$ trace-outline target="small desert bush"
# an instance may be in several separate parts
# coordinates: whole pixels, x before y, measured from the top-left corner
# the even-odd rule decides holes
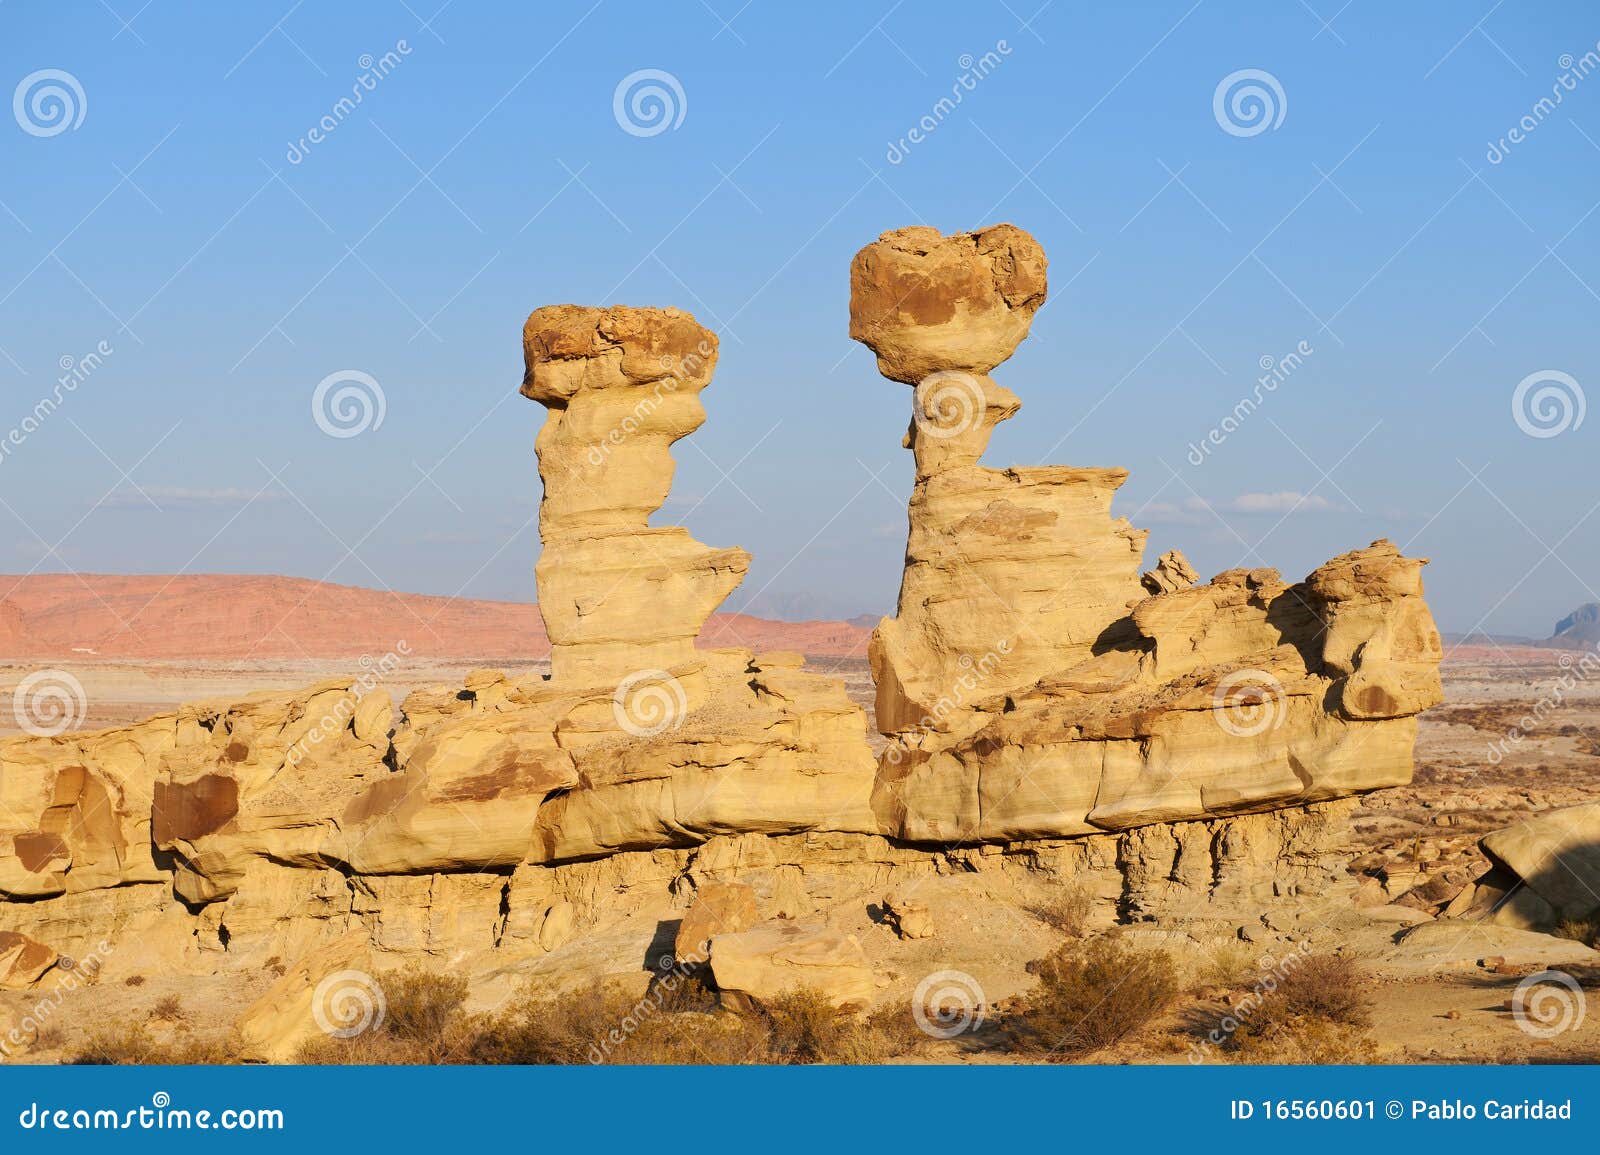
[[[165,996],[158,1000],[152,1008],[149,1015],[151,1019],[172,1022],[180,1022],[186,1017],[179,997],[174,994]]]
[[[1188,978],[1191,985],[1233,988],[1249,986],[1257,982],[1261,975],[1256,949],[1246,943],[1236,940],[1220,942],[1203,950],[1188,968]]]
[[[1261,1000],[1225,1044],[1242,1061],[1253,1063],[1372,1063],[1376,1052],[1370,1036],[1371,1006],[1362,988],[1362,973],[1356,961],[1348,957],[1331,955],[1308,955],[1291,965],[1273,990],[1262,993]]]
[[[798,1064],[883,1064],[911,1050],[922,1037],[916,1030],[908,1007],[890,1006],[865,1017],[837,1011],[819,991],[802,988],[768,1001],[760,1009],[760,1015],[765,1018],[767,1062]]]
[[[143,985],[146,981],[145,976],[138,974],[134,974],[127,977],[124,981],[124,985],[131,988],[135,988]]]
[[[433,1064],[460,1061],[463,1053],[470,1050],[480,1023],[462,1010],[469,988],[464,977],[444,975],[414,966],[386,978],[384,985],[386,1006],[384,1019],[376,1028],[348,1039],[316,1038],[302,1047],[296,1060],[312,1065],[353,1064],[376,1065],[403,1064]]]
[[[1369,1027],[1371,1019],[1370,1003],[1362,987],[1362,973],[1356,961],[1348,956],[1328,955],[1307,955],[1287,970],[1274,995],[1269,995],[1263,1004],[1269,1013],[1315,1018],[1332,1023],[1355,1027]]]
[[[33,1047],[37,1050],[55,1050],[60,1048],[65,1044],[66,1038],[65,1030],[58,1025],[52,1024],[39,1030],[35,1037]]]
[[[882,1063],[906,1051],[912,1042],[889,1015],[875,1015],[864,1019],[836,1011],[819,992],[801,989],[771,1000],[743,1014],[703,1010],[704,988],[675,991],[669,998],[652,991],[639,999],[617,990],[600,988],[561,996],[530,990],[510,1011],[481,1026],[470,1061],[490,1063],[740,1064]],[[674,1010],[672,997],[693,1009]]]
[[[1080,887],[1072,886],[1062,889],[1043,902],[1030,907],[1031,913],[1049,925],[1067,935],[1076,938],[1084,934],[1094,904],[1092,895]]]
[[[238,1049],[233,1038],[187,1038],[174,1042],[163,1042],[154,1038],[141,1023],[132,1026],[108,1027],[92,1032],[66,1061],[67,1065],[219,1065],[239,1062]]]
[[[1567,919],[1558,924],[1553,932],[1556,936],[1573,940],[1588,946],[1600,948],[1600,917],[1585,919]]]
[[[1020,1050],[1063,1062],[1078,1058],[1120,1041],[1162,1012],[1180,987],[1172,960],[1165,952],[1133,948],[1112,936],[1065,946],[1038,963],[1038,982],[1006,1026]]]
[[[1258,1033],[1250,1029],[1243,1029],[1235,1035],[1234,1053],[1240,1062],[1269,1065],[1338,1065],[1371,1064],[1377,1061],[1377,1049],[1368,1031],[1314,1018],[1281,1025],[1270,1033]]]
[[[700,980],[656,984],[642,996],[600,982],[580,990],[556,991],[531,983],[507,1008],[492,1015],[467,1015],[462,1009],[466,991],[460,980],[407,971],[387,982],[388,1014],[380,1028],[347,1040],[318,1039],[302,1048],[297,1060],[313,1064],[420,1064],[437,1063],[570,1065],[593,1064],[735,1064],[883,1063],[916,1045],[909,1012],[861,1017],[837,1013],[819,993],[802,989],[755,1007],[743,1015],[707,1008],[708,990]]]
[[[401,1041],[425,1042],[444,1036],[459,1019],[468,994],[468,983],[465,977],[440,974],[414,966],[392,977],[385,985],[386,1011],[383,1029]]]

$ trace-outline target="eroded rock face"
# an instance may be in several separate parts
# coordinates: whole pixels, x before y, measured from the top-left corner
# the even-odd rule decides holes
[[[1203,586],[1182,553],[1168,552],[1149,573],[1138,573],[1146,535],[1109,511],[1126,471],[1058,466],[994,469],[977,464],[995,423],[1016,414],[1018,401],[984,375],[1012,353],[1044,297],[1044,255],[1020,229],[1000,227],[943,239],[924,229],[888,233],[858,254],[852,269],[852,335],[871,346],[886,377],[917,382],[908,444],[916,461],[905,572],[896,617],[882,621],[870,643],[879,730],[894,740],[880,762],[874,805],[885,832],[914,841],[953,844],[1073,836],[1312,803],[1409,781],[1415,714],[1440,700],[1440,640],[1421,595],[1420,560],[1404,558],[1385,540],[1335,559],[1294,585],[1270,569],[1227,571]]]
[[[747,555],[696,543],[683,528],[650,526],[672,483],[671,444],[700,427],[716,338],[678,310],[554,306],[533,312],[524,331],[524,393],[550,410],[536,444],[544,484],[538,598],[554,649],[550,678],[486,671],[394,701],[364,678],[189,706],[127,727],[0,743],[0,985],[36,984],[62,956],[105,956],[112,972],[273,970],[283,976],[240,1023],[254,1055],[281,1061],[318,1034],[316,990],[331,974],[375,974],[422,955],[508,993],[529,967],[547,977],[591,971],[638,931],[680,919],[678,958],[704,959],[733,1003],[814,985],[841,1007],[870,1003],[877,982],[863,944],[827,921],[841,909],[877,906],[906,939],[952,933],[917,895],[930,878],[982,873],[1000,893],[1045,895],[1068,884],[1092,892],[1096,921],[1222,919],[1278,901],[1348,902],[1354,887],[1334,851],[1353,795],[1409,780],[1416,713],[1439,700],[1439,638],[1422,598],[1421,565],[1384,540],[1334,559],[1293,584],[1271,569],[1230,570],[1205,583],[1176,550],[1140,574],[1145,534],[1109,512],[1124,470],[1063,466],[994,469],[978,464],[994,427],[1021,403],[988,376],[1015,351],[1045,297],[1045,255],[1025,232],[1006,225],[951,238],[922,228],[886,234],[852,265],[852,335],[872,346],[885,376],[915,386],[908,445],[917,466],[898,615],[880,624],[870,647],[885,754],[873,757],[864,711],[796,654],[694,649],[700,627],[745,574]],[[1500,861],[1520,867],[1536,843],[1506,836]],[[1577,906],[1553,888],[1542,900],[1551,912]]]
[[[876,983],[858,938],[819,924],[777,919],[741,933],[720,935],[710,939],[710,966],[725,1005],[740,1011],[800,989],[814,990],[839,1010],[862,1010],[871,1004]]]
[[[1600,801],[1550,811],[1485,836],[1479,845],[1492,864],[1492,869],[1463,891],[1446,914],[1527,930],[1550,931],[1565,920],[1580,921],[1600,916]]]
[[[715,549],[696,543],[682,527],[649,527],[648,522],[668,496],[674,469],[670,446],[699,427],[706,417],[698,395],[710,382],[717,356],[717,338],[679,310],[618,307],[605,309],[563,305],[536,309],[524,328],[525,375],[522,392],[551,411],[536,442],[545,489],[540,518],[539,605],[550,637],[553,678],[569,686],[617,685],[639,670],[681,671],[695,664],[694,640],[705,621],[747,573],[749,557],[742,549]]]

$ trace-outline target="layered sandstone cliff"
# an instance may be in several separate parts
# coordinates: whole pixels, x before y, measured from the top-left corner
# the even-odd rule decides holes
[[[893,740],[881,761],[874,803],[885,832],[902,839],[950,844],[1065,837],[1316,802],[1409,781],[1416,714],[1439,701],[1440,639],[1421,597],[1420,565],[1383,541],[1333,560],[1296,585],[1269,569],[1227,571],[1203,586],[1180,553],[1169,553],[1145,576],[1138,571],[1146,535],[1109,511],[1125,470],[1043,466],[994,469],[977,464],[996,424],[1017,414],[1019,399],[989,376],[1020,344],[1046,294],[1045,254],[1026,232],[1005,225],[948,238],[926,227],[891,232],[858,253],[852,266],[851,334],[871,347],[886,378],[914,385],[908,445],[916,461],[906,565],[896,616],[880,623],[871,644],[879,729]]]
[[[926,227],[890,233],[858,254],[851,271],[851,334],[873,348],[884,376],[915,387],[907,444],[916,463],[905,571],[896,616],[879,624],[870,649],[884,753],[873,757],[865,712],[797,655],[694,648],[701,627],[747,572],[749,556],[652,523],[672,486],[672,445],[702,425],[717,339],[679,310],[554,306],[534,311],[525,328],[523,393],[549,410],[536,444],[543,483],[539,602],[552,646],[552,674],[514,679],[490,670],[391,702],[378,671],[297,691],[194,705],[117,730],[0,741],[0,934],[9,983],[36,983],[58,957],[119,943],[118,963],[214,970],[311,959],[287,975],[428,953],[496,983],[553,957],[575,972],[597,966],[622,919],[680,910],[704,882],[752,882],[767,913],[798,920],[878,899],[890,884],[936,874],[996,872],[1013,886],[1089,885],[1111,918],[1150,918],[1176,909],[1174,897],[1250,903],[1337,891],[1342,873],[1325,852],[1345,811],[1336,800],[1409,779],[1416,713],[1438,700],[1439,639],[1422,598],[1419,562],[1382,541],[1332,560],[1296,584],[1268,569],[1230,570],[1204,584],[1176,551],[1140,574],[1145,534],[1109,513],[1124,470],[1062,466],[992,468],[979,464],[995,424],[1018,413],[1019,399],[989,376],[1014,352],[1046,297],[1046,258],[1026,232],[1007,225],[947,238]],[[741,925],[721,968],[769,978],[795,950],[848,959],[850,1000],[865,992],[858,948],[809,923],[804,935]],[[257,1026],[263,1056],[284,1058],[293,1039],[270,1024]]]

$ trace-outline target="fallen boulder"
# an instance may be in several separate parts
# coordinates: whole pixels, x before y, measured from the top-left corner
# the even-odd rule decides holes
[[[739,1011],[749,1011],[757,1004],[802,989],[816,990],[836,1009],[862,1010],[871,1003],[875,990],[874,978],[858,939],[821,924],[776,920],[737,934],[714,936],[710,941],[710,960],[714,980],[722,995],[724,1005]]]

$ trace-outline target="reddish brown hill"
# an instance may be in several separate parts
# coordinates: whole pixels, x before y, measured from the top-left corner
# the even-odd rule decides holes
[[[402,594],[275,576],[186,575],[156,576],[42,574],[0,578],[0,659],[91,658],[175,660],[325,659],[383,655],[404,641],[416,656],[497,661],[538,659],[548,655],[548,640],[536,605]],[[787,623],[735,614],[719,614],[707,624],[701,644],[708,647],[742,646],[755,650],[791,649],[822,657],[865,657],[868,629],[842,622]]]

